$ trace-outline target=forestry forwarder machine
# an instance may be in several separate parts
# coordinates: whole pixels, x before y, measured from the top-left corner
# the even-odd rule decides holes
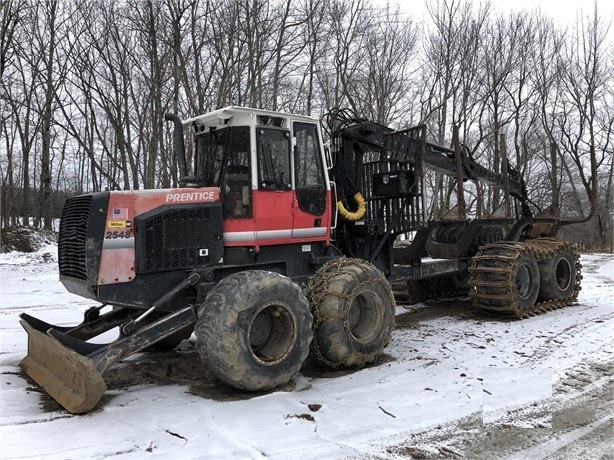
[[[174,145],[181,177],[180,189],[109,191],[71,197],[66,201],[60,225],[58,249],[60,279],[68,291],[102,303],[85,311],[83,322],[75,327],[54,326],[24,313],[20,320],[28,335],[28,353],[19,366],[69,412],[82,413],[93,409],[107,389],[103,377],[113,364],[138,351],[175,346],[195,332],[197,350],[216,378],[238,389],[261,391],[286,383],[298,372],[310,351],[317,362],[328,367],[359,367],[375,361],[390,341],[395,315],[395,291],[400,302],[469,294],[477,307],[521,318],[572,303],[577,298],[581,278],[578,252],[569,244],[553,237],[560,222],[556,217],[532,215],[522,178],[509,166],[499,175],[474,163],[466,148],[449,149],[427,142],[425,125],[397,131],[337,109],[319,121],[309,117],[238,107],[230,107],[182,121],[172,113],[164,117],[174,123]],[[513,196],[515,216],[427,221],[424,177],[428,170],[502,189],[509,205]],[[192,131],[194,169],[189,176],[184,143],[184,127]],[[107,344],[89,340],[118,327],[119,337]],[[411,245],[394,245],[398,235],[414,236]],[[328,132],[330,149],[323,144],[322,128]]]

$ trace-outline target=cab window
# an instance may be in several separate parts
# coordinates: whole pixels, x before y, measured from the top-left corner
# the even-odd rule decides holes
[[[256,132],[258,160],[258,187],[262,190],[289,190],[291,187],[290,164],[290,136],[288,130],[274,129],[257,127]]]
[[[300,209],[311,214],[320,215],[326,210],[326,192],[325,179],[320,145],[317,127],[313,124],[296,122],[294,125],[294,133],[296,141],[294,152],[295,172],[295,183],[297,198]]]
[[[227,218],[248,218],[252,216],[251,166],[250,157],[250,150],[249,127],[233,127],[230,135],[227,144],[224,162],[224,172],[220,186],[222,191],[224,207],[224,216]]]
[[[230,130],[230,127],[218,130],[212,130],[204,134],[200,135],[196,138],[196,159],[195,170],[196,174],[200,179],[203,186],[219,186],[221,176],[223,161]]]

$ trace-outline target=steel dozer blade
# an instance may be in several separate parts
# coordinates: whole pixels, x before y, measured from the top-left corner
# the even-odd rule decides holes
[[[76,352],[66,347],[58,340],[34,328],[24,320],[19,321],[28,334],[28,354],[20,363],[20,367],[38,384],[63,407],[68,411],[74,414],[84,413],[93,409],[102,397],[107,388],[102,376],[91,359]]]
[[[62,406],[68,411],[75,414],[84,413],[93,409],[101,399],[107,388],[103,377],[106,371],[120,360],[149,346],[194,323],[196,319],[196,314],[192,307],[186,307],[142,327],[133,322],[135,330],[108,344],[95,344],[82,340],[77,337],[92,337],[115,326],[122,320],[131,316],[119,310],[111,312],[97,320],[71,328],[54,326],[24,313],[20,315],[20,322],[28,334],[28,354],[20,363],[20,367],[39,385]]]

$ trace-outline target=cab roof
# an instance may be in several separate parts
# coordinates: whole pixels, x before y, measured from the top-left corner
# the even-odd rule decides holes
[[[309,123],[318,123],[317,119],[307,116],[238,106],[230,106],[207,113],[181,121],[184,127],[192,126],[195,128],[219,128],[225,126],[265,125],[288,128],[290,125],[290,121],[301,121]]]

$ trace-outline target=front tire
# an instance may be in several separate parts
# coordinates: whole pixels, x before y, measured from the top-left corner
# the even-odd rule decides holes
[[[299,371],[309,352],[309,346],[312,339],[312,316],[309,310],[309,304],[299,287],[288,278],[277,273],[261,271],[244,271],[228,276],[215,286],[198,309],[198,319],[196,323],[196,346],[202,360],[217,378],[234,387],[250,391],[267,390],[286,383]]]
[[[381,354],[390,341],[392,331],[394,327],[395,303],[391,288],[383,273],[371,264],[359,259],[340,258],[329,262],[319,269],[310,280],[306,293],[311,304],[314,317],[314,339],[312,343],[313,354],[318,363],[327,367],[359,367],[375,361]]]

